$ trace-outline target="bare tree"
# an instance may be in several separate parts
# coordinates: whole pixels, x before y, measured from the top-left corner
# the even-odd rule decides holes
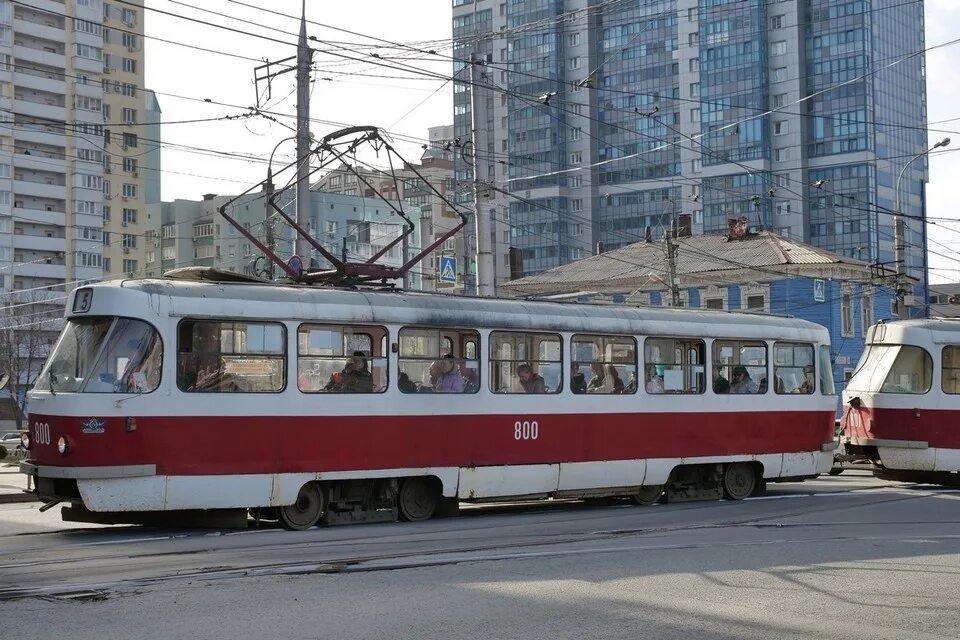
[[[62,301],[50,300],[57,297],[56,292],[40,291],[28,291],[1,298],[0,308],[0,373],[9,374],[8,388],[15,404],[31,388],[48,355],[53,339],[60,327],[63,310]],[[22,428],[23,412],[17,410],[17,429]]]

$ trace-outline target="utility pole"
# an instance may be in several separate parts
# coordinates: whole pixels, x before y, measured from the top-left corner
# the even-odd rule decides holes
[[[681,299],[679,287],[677,284],[676,263],[676,254],[680,246],[673,241],[673,230],[671,223],[671,228],[666,230],[664,234],[664,241],[667,263],[667,283],[671,293],[671,306],[676,308],[681,306]]]
[[[271,209],[270,202],[274,194],[275,188],[272,178],[272,169],[268,166],[268,173],[266,182],[263,188],[264,199],[265,219],[264,223],[266,238],[266,243],[269,249],[275,254],[276,250],[274,232],[274,220]],[[273,280],[275,276],[275,265],[273,260],[267,260],[267,267],[269,280]]]
[[[474,184],[474,211],[476,246],[476,294],[483,297],[493,297],[495,293],[493,277],[494,263],[491,245],[491,223],[489,213],[481,202],[479,147],[479,127],[478,112],[483,96],[478,93],[479,76],[478,69],[481,63],[479,56],[472,52],[470,60],[471,100],[472,160]],[[488,191],[484,186],[484,192]]]
[[[306,0],[303,1],[297,55],[297,142],[296,146],[297,168],[297,198],[296,215],[297,225],[310,232],[310,189],[309,180],[310,170],[311,142],[309,128],[309,104],[310,98],[309,81],[312,52],[307,43],[305,10]],[[310,258],[311,248],[307,238],[298,234],[295,249],[307,269],[311,268],[313,262]]]
[[[936,143],[929,149],[917,154],[906,163],[899,173],[895,186],[896,206],[894,220],[894,243],[896,274],[896,286],[895,290],[897,313],[897,319],[909,319],[909,306],[906,299],[907,287],[907,282],[904,251],[906,242],[901,197],[900,185],[905,173],[913,162],[939,148],[948,146],[951,142],[950,137],[946,137]]]

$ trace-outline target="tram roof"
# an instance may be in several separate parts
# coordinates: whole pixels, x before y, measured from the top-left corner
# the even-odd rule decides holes
[[[784,328],[793,328],[796,338],[824,340],[828,331],[820,325],[794,317],[739,312],[588,304],[572,302],[552,302],[497,298],[480,298],[398,290],[348,289],[266,283],[233,283],[171,280],[163,278],[107,281],[92,286],[137,291],[149,295],[165,296],[171,299],[169,314],[175,315],[313,319],[325,317],[317,309],[317,305],[338,307],[336,321],[417,324],[447,324],[451,326],[472,326],[608,332],[623,331],[642,333],[648,323],[661,323],[679,332],[706,335],[730,333],[710,328],[719,325],[752,328],[762,334],[779,338]],[[200,301],[218,301],[215,314],[210,312],[211,306]],[[597,321],[597,326],[585,326],[584,320]]]

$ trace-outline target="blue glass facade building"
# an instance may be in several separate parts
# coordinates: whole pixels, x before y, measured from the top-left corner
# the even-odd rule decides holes
[[[487,160],[495,164],[494,181],[510,195],[498,194],[498,206],[509,212],[511,245],[524,257],[520,274],[529,275],[595,252],[598,245],[617,247],[649,237],[655,239],[683,217],[697,233],[723,232],[734,217],[847,256],[894,267],[893,215],[897,199],[897,176],[911,158],[927,149],[922,3],[895,3],[873,0],[454,0],[454,52],[459,59],[474,51],[488,57],[481,94],[482,125],[490,129]],[[900,188],[903,214],[923,217],[927,162],[922,157],[905,172]],[[917,282],[916,297],[924,295],[926,242],[921,223],[907,222],[905,268]],[[470,86],[460,82],[455,92],[456,131],[465,138],[470,135]],[[457,178],[470,181],[469,167],[461,163]]]

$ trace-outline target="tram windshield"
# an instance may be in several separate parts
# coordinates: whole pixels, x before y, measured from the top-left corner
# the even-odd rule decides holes
[[[923,348],[909,345],[871,345],[863,355],[854,374],[846,386],[847,390],[878,393],[898,393],[921,394],[930,390],[932,379],[932,358]]]
[[[160,380],[162,357],[162,347],[159,335],[155,329],[143,321],[126,318],[84,317],[69,320],[35,385],[35,390],[59,392],[106,393],[147,393],[156,389]]]

